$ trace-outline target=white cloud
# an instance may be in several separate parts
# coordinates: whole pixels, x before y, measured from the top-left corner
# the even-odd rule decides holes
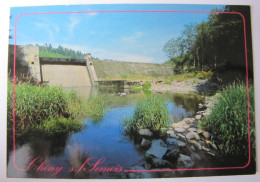
[[[70,22],[68,26],[70,32],[72,33],[76,25],[78,25],[80,21],[79,18],[78,18],[74,16],[70,16]]]
[[[59,32],[60,29],[58,25],[52,22],[45,20],[42,21],[44,22],[37,22],[32,24],[37,27],[38,27],[38,28],[43,30],[47,32],[48,33],[50,42],[54,42],[55,40],[55,34]]]
[[[133,35],[125,36],[121,37],[120,40],[125,43],[131,44],[135,44],[136,42],[137,41],[142,37],[143,33],[141,32],[137,32],[139,31],[135,32]]]

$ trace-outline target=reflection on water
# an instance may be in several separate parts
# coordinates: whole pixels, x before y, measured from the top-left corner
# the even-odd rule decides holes
[[[118,92],[122,93],[122,90],[114,90],[93,88],[74,88],[77,92],[83,96],[88,97],[92,95],[107,94],[110,108],[101,121],[93,121],[88,118],[85,122],[86,127],[83,131],[72,134],[68,137],[62,136],[58,136],[54,138],[49,138],[35,137],[25,142],[17,141],[17,145],[15,153],[16,162],[17,166],[23,169],[30,169],[25,172],[16,170],[14,166],[14,152],[9,150],[8,157],[9,155],[8,166],[8,177],[29,177],[70,178],[119,178],[118,172],[124,169],[128,169],[133,165],[139,163],[143,159],[145,151],[140,150],[137,144],[133,141],[124,136],[123,119],[133,115],[136,102],[146,95],[141,92],[135,92],[133,93],[129,90],[123,90],[123,92],[129,94],[126,96],[115,96]],[[164,94],[163,96],[167,99],[168,103],[169,112],[174,121],[178,121],[186,117],[193,116],[197,110],[198,103],[202,102],[201,98],[195,95],[179,94]],[[99,172],[104,169],[112,171],[110,172]]]

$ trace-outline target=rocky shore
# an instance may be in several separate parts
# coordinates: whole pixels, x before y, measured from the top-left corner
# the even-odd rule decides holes
[[[140,149],[145,150],[145,157],[141,163],[136,165],[131,168],[133,170],[156,170],[153,172],[146,171],[140,172],[132,172],[125,175],[130,178],[146,178],[167,177],[171,177],[185,173],[185,171],[178,171],[173,169],[186,169],[195,168],[202,163],[216,158],[218,153],[218,148],[215,144],[210,141],[211,134],[198,128],[198,124],[202,118],[210,114],[212,108],[217,101],[216,97],[205,97],[205,104],[199,104],[199,110],[193,118],[186,118],[176,123],[172,123],[170,127],[167,129],[167,133],[166,137],[160,138],[154,138],[152,132],[147,129],[143,129],[139,130],[139,135],[142,139],[140,145]],[[163,169],[166,171],[155,171]]]
[[[151,89],[152,91],[161,92],[163,93],[167,91],[172,92],[182,92],[180,93],[196,92],[201,93],[206,92],[210,93],[215,91],[218,89],[218,85],[206,79],[188,79],[190,80],[182,81],[172,81],[171,84],[166,84],[162,82],[152,82],[152,86]]]

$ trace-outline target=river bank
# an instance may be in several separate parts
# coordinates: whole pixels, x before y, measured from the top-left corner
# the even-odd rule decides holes
[[[217,100],[216,96],[213,97],[206,97],[204,104],[199,104],[199,110],[194,117],[190,118],[186,118],[176,123],[172,123],[168,129],[167,128],[166,136],[154,138],[152,132],[147,129],[143,129],[139,130],[139,135],[142,139],[140,145],[140,149],[146,150],[145,156],[143,160],[138,164],[133,166],[130,170],[137,170],[137,171],[129,173],[126,176],[130,178],[146,178],[167,177],[171,177],[180,175],[184,175],[185,172],[179,169],[187,169],[199,167],[201,162],[206,163],[209,161],[215,160],[218,154],[218,147],[214,143],[210,141],[211,134],[208,132],[203,130],[198,126],[202,118],[209,115]],[[138,170],[151,170],[154,172],[138,172]]]
[[[152,85],[151,90],[154,91],[161,93],[167,92],[184,93],[194,92],[195,93],[212,93],[216,91],[219,87],[218,85],[207,79],[200,79],[192,78],[194,79],[190,79],[183,81],[179,81],[175,80],[170,83],[171,84],[166,84],[163,82],[154,82]]]

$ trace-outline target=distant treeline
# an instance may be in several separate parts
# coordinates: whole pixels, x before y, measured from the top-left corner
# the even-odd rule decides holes
[[[180,36],[170,40],[165,44],[163,49],[170,59],[167,63],[175,64],[175,72],[194,71],[202,71],[215,70],[225,67],[244,67],[246,62],[245,60],[244,25],[243,19],[241,15],[234,13],[235,14],[227,13],[210,13],[207,20],[196,25],[192,24],[186,25]],[[247,6],[226,6],[222,9],[214,9],[211,11],[220,12],[240,12],[245,18],[247,37],[247,48],[249,64],[249,68],[252,69],[252,56],[250,17],[250,8]]]
[[[84,59],[84,55],[86,55],[80,51],[76,51],[71,49],[65,48],[60,45],[56,48],[52,47],[52,45],[51,44],[39,45],[37,44],[35,45],[39,47],[40,55],[38,56],[43,57],[59,58],[63,58],[80,59]]]

